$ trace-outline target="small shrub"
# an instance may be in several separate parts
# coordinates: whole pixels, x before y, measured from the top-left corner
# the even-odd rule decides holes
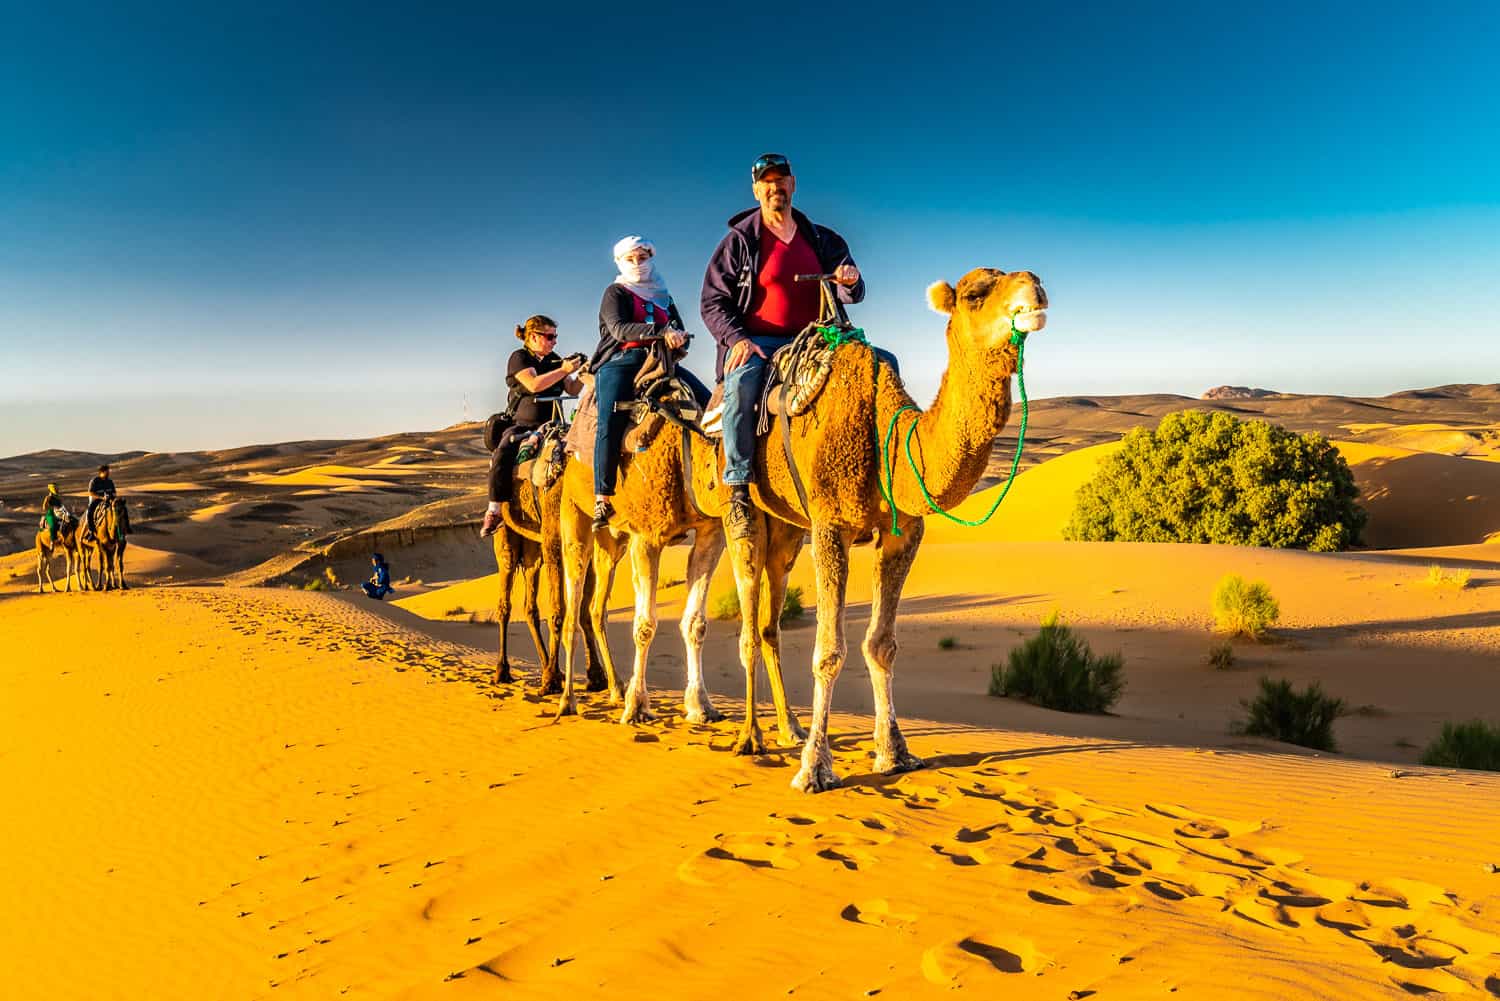
[[[802,601],[803,589],[799,586],[789,586],[785,594],[782,610],[778,621],[783,624],[800,617],[805,610]]]
[[[1017,696],[1044,707],[1061,711],[1104,713],[1117,701],[1124,688],[1123,659],[1120,655],[1095,656],[1084,641],[1059,622],[1055,611],[1043,621],[1040,632],[1010,653],[1007,666],[994,665],[989,691],[991,695]]]
[[[1256,640],[1263,638],[1266,630],[1279,619],[1279,605],[1263,582],[1246,583],[1239,575],[1226,575],[1219,583],[1213,596],[1213,610],[1217,628],[1230,636],[1243,635]]]
[[[334,589],[324,577],[316,577],[307,581],[301,588],[306,591],[326,591]]]
[[[1347,710],[1343,700],[1327,696],[1315,681],[1303,692],[1296,692],[1289,681],[1261,678],[1259,695],[1253,700],[1242,700],[1241,704],[1249,713],[1236,727],[1237,732],[1258,736],[1330,752],[1336,750],[1332,729],[1333,722]]]
[[[1229,670],[1235,665],[1235,659],[1232,642],[1226,641],[1210,646],[1208,662],[1212,667],[1218,670]]]
[[[1478,719],[1463,723],[1445,723],[1440,736],[1429,745],[1421,757],[1421,763],[1425,765],[1492,771],[1500,771],[1500,725],[1490,725]]]
[[[1443,587],[1461,590],[1468,587],[1471,577],[1471,572],[1466,569],[1457,570],[1450,573],[1446,571],[1439,565],[1433,564],[1429,568],[1425,582],[1430,586],[1436,588]]]
[[[740,619],[740,608],[737,591],[729,591],[719,595],[715,601],[712,611],[712,618],[721,621],[731,621]]]
[[[957,644],[956,638],[950,635],[941,637],[938,641],[938,647],[943,650],[951,650],[956,648]]]
[[[445,617],[457,616],[466,614],[467,609],[462,606],[456,606],[445,611]]]

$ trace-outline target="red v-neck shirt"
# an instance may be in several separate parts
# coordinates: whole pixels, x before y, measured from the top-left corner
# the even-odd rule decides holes
[[[755,287],[746,317],[746,326],[752,335],[792,338],[817,318],[820,303],[818,282],[794,282],[794,275],[821,273],[821,266],[813,246],[799,227],[789,243],[783,243],[769,227],[763,224],[760,245],[760,265]]]

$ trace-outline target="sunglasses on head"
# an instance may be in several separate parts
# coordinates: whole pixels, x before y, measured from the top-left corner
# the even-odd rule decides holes
[[[791,171],[789,161],[785,156],[778,154],[764,154],[755,160],[752,166],[752,178],[756,181],[761,180],[765,174],[773,170],[779,170],[789,175]]]

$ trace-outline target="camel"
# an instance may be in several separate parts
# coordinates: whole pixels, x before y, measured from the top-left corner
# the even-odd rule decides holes
[[[514,501],[501,502],[502,526],[493,537],[493,548],[499,579],[497,614],[499,637],[495,683],[508,684],[514,681],[508,658],[507,635],[511,612],[512,587],[516,574],[521,573],[523,585],[523,613],[542,666],[539,694],[548,695],[561,694],[562,684],[557,663],[563,616],[559,522],[562,494],[561,477],[550,488],[540,489],[528,479],[518,479],[514,486]],[[587,663],[587,691],[601,691],[608,685],[601,666],[597,637],[591,620],[584,628],[585,652]],[[543,636],[539,614],[539,588],[544,572],[552,598],[549,626],[550,644]],[[585,601],[593,594],[593,575],[585,575]]]
[[[129,524],[127,507],[123,498],[111,497],[101,502],[95,510],[93,518],[94,538],[87,539],[79,532],[80,555],[86,590],[93,589],[111,590],[115,588],[127,589],[124,579],[124,555],[127,544],[126,535]],[[92,558],[97,553],[101,582],[96,584],[93,579]]]
[[[985,472],[994,438],[1004,428],[1011,406],[1010,382],[1018,363],[1018,336],[1044,328],[1048,298],[1035,274],[981,268],[968,272],[955,287],[940,281],[927,290],[931,307],[948,317],[946,336],[950,361],[931,409],[918,410],[896,373],[865,344],[838,348],[828,381],[808,412],[791,419],[792,454],[807,496],[807,513],[802,508],[777,428],[759,441],[752,499],[774,521],[794,526],[797,547],[803,531],[810,529],[817,595],[817,628],[813,666],[815,686],[811,728],[792,787],[810,793],[838,786],[829,748],[828,724],[833,688],[846,659],[845,614],[849,548],[854,539],[873,536],[876,548],[871,619],[862,647],[875,695],[875,771],[887,774],[922,768],[923,762],[909,752],[894,712],[895,614],[905,580],[921,541],[930,504],[906,459],[907,442],[933,504],[946,509],[963,500]],[[755,577],[785,564],[792,535],[774,530],[732,547],[742,609],[756,599]],[[883,497],[882,458],[891,465],[895,517]],[[754,629],[749,615],[742,629],[741,650],[754,649],[747,635]]]
[[[693,542],[687,565],[687,592],[680,628],[686,649],[687,682],[683,696],[685,717],[691,722],[717,721],[724,717],[713,705],[702,678],[702,647],[706,629],[707,587],[726,545],[721,520],[725,497],[714,490],[717,467],[713,448],[668,423],[660,428],[640,452],[624,449],[614,501],[616,513],[607,529],[595,533],[591,526],[594,498],[591,469],[580,462],[570,461],[564,473],[560,521],[566,596],[562,655],[563,687],[558,717],[578,712],[573,687],[572,650],[582,612],[584,572],[590,557],[596,584],[589,610],[597,635],[603,639],[606,605],[614,572],[622,557],[629,555],[635,595],[633,668],[628,688],[623,693],[607,642],[600,643],[612,705],[623,702],[619,722],[633,724],[654,719],[646,677],[649,650],[657,628],[656,596],[662,547],[692,532]],[[788,707],[780,670],[778,617],[772,614],[763,634],[767,666],[782,739],[791,744],[806,736]],[[755,720],[754,670],[747,676],[747,719]],[[785,576],[778,591],[773,580],[772,608],[781,608]],[[754,605],[742,603],[748,621],[754,621]],[[737,752],[760,750],[742,740]]]
[[[59,525],[55,542],[46,528],[40,529],[36,535],[35,546],[37,553],[37,579],[38,593],[43,593],[43,571],[45,567],[47,581],[54,593],[58,591],[51,570],[51,563],[60,549],[65,559],[66,569],[66,590],[71,593],[74,577],[79,577],[79,589],[84,589],[82,578],[82,560],[79,545],[81,525],[75,518]]]

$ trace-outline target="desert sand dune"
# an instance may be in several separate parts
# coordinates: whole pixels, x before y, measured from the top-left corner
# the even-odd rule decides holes
[[[907,735],[930,769],[889,779],[868,775],[868,719],[836,716],[834,751],[847,786],[812,799],[789,793],[790,753],[753,761],[727,755],[736,724],[688,725],[664,700],[659,722],[623,729],[597,704],[563,723],[521,689],[491,689],[482,652],[415,633],[332,598],[262,590],[160,589],[63,601],[25,596],[0,599],[6,636],[22,648],[47,642],[48,656],[17,658],[0,677],[0,746],[6,759],[0,795],[28,807],[8,818],[0,937],[17,958],[5,971],[6,997],[624,997],[701,998],[724,990],[810,998],[949,996],[953,988],[1006,997],[1399,997],[1435,992],[1481,997],[1500,993],[1500,914],[1494,885],[1500,778],[1243,750],[1215,751],[913,721]],[[119,642],[111,658],[99,658],[93,632],[66,628],[82,610]]]

